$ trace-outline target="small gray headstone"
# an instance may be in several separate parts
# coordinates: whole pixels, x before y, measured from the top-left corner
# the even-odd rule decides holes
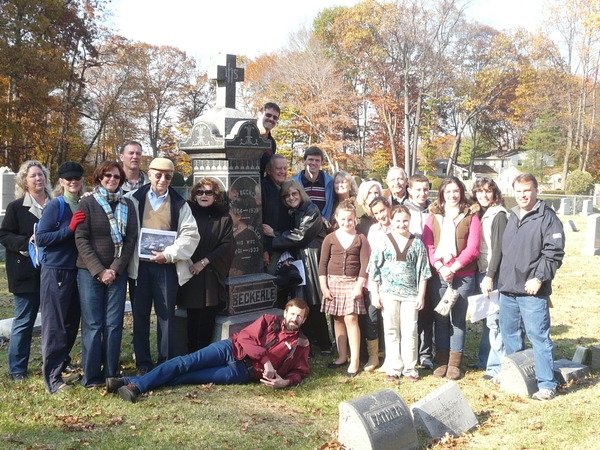
[[[369,449],[377,450],[390,449],[418,449],[418,440],[416,431],[410,411],[402,399],[393,390],[385,389],[363,397],[340,403],[339,408],[339,428],[338,441],[347,449],[354,449],[358,450]]]
[[[219,341],[228,338],[256,320],[256,319],[264,314],[269,314],[283,316],[283,310],[275,308],[263,310],[231,316],[217,316],[216,318],[215,329],[213,337],[213,342]]]
[[[582,255],[586,256],[599,255],[600,253],[600,214],[593,214],[588,217],[584,244],[582,250]]]
[[[529,397],[534,393],[538,391],[534,362],[534,355],[532,349],[528,349],[523,351],[508,355],[502,359],[500,377],[500,388],[505,392],[525,397]]]
[[[590,357],[590,369],[593,370],[599,370],[600,368],[600,346],[592,346],[590,349],[591,356]]]
[[[582,208],[581,215],[586,216],[591,215],[593,212],[593,204],[591,199],[587,199],[582,201]]]
[[[0,214],[4,215],[7,205],[15,199],[15,179],[16,175],[10,168],[6,167],[0,167]]]
[[[566,383],[584,378],[589,372],[589,368],[585,366],[566,359],[561,359],[554,362],[554,370],[555,376],[559,384],[566,384]]]
[[[422,429],[434,438],[441,438],[447,433],[456,436],[463,434],[478,425],[477,418],[457,384],[453,381],[449,381],[426,396],[411,406],[411,410],[415,418],[415,423],[418,428]]]
[[[572,359],[573,362],[586,365],[590,356],[590,352],[589,348],[581,346],[577,346],[576,350]]]
[[[559,214],[566,215],[570,215],[572,212],[572,204],[571,199],[567,198],[563,198],[560,200],[560,204],[557,213]]]
[[[569,220],[568,223],[571,231],[576,232],[580,231],[579,230],[575,224],[573,220]]]

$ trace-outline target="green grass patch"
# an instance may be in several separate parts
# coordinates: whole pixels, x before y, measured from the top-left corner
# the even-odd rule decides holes
[[[78,386],[62,397],[46,395],[41,377],[39,337],[35,337],[33,346],[29,380],[23,384],[13,384],[6,375],[6,346],[0,352],[0,448],[23,449],[68,449],[91,448],[108,449],[145,448],[152,449],[197,448],[291,449],[336,448],[339,403],[384,388],[393,389],[410,405],[444,383],[424,370],[418,383],[392,383],[381,374],[361,374],[350,381],[342,373],[325,368],[330,359],[317,355],[312,362],[312,375],[295,389],[275,391],[258,384],[239,386],[186,386],[162,389],[145,395],[137,404],[128,404],[102,390],[87,390]],[[560,389],[554,401],[542,403],[505,394],[495,386],[481,379],[482,371],[469,371],[458,383],[478,418],[480,426],[466,435],[435,442],[420,436],[421,448],[528,449],[598,448],[600,440],[600,389],[597,372],[582,381]],[[566,230],[567,255],[554,283],[552,318],[552,335],[555,345],[555,359],[572,357],[577,345],[600,345],[598,264],[600,257],[581,256],[585,230],[585,218],[567,217],[574,220],[581,232],[576,233]],[[131,319],[126,317],[122,359],[125,371],[132,371],[134,366],[131,356]],[[469,325],[465,365],[474,361],[481,331],[477,326]],[[0,280],[0,317],[12,315],[11,299],[5,290],[6,282]],[[78,346],[73,356],[80,359]]]

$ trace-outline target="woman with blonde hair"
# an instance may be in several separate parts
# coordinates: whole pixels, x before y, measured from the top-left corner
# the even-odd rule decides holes
[[[34,267],[28,253],[28,245],[34,233],[34,226],[39,220],[45,206],[50,200],[49,170],[36,160],[29,160],[22,164],[15,178],[15,193],[16,199],[7,205],[6,212],[0,230],[0,243],[6,247],[6,270],[9,290],[14,296],[15,311],[8,351],[9,374],[14,381],[23,382],[27,374],[32,334],[40,303],[40,270]]]
[[[368,237],[369,228],[377,222],[371,211],[370,204],[375,198],[382,195],[382,186],[378,181],[372,180],[368,180],[361,183],[358,189],[356,198],[357,214],[357,225],[356,227],[357,231]]]

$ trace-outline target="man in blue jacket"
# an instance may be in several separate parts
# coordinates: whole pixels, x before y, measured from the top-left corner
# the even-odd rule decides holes
[[[502,248],[502,259],[499,276],[500,306],[500,327],[507,354],[511,354],[525,349],[521,331],[521,322],[533,347],[535,369],[538,391],[531,396],[538,400],[549,400],[554,397],[557,385],[553,370],[553,345],[550,335],[550,319],[549,308],[552,289],[551,284],[557,270],[561,266],[564,255],[565,238],[562,224],[553,210],[537,198],[538,186],[536,178],[530,174],[521,174],[515,178],[513,185],[517,206],[512,209],[503,237]]]

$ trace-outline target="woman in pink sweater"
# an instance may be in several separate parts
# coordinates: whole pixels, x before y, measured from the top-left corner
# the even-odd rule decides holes
[[[476,284],[475,276],[481,236],[481,223],[476,213],[479,208],[478,204],[471,204],[466,197],[464,184],[457,177],[449,177],[444,180],[438,193],[438,198],[429,208],[431,213],[426,222],[423,232],[423,241],[428,251],[429,261],[439,275],[432,280],[433,294],[438,293],[438,301],[442,298],[450,286],[459,294],[448,315],[434,312],[435,328],[436,358],[438,366],[434,371],[435,376],[456,380],[462,376],[460,369],[466,332],[466,313],[468,304],[467,297],[475,292]]]

